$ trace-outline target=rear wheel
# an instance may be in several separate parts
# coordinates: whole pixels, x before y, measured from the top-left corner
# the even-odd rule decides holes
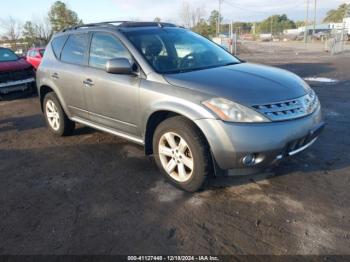
[[[162,122],[157,128],[154,135],[153,144],[153,150],[156,162],[158,166],[172,183],[185,190],[190,192],[194,192],[200,189],[203,185],[211,170],[211,161],[209,148],[206,141],[203,136],[194,124],[184,117],[173,117]]]
[[[68,118],[61,106],[57,97],[55,93],[51,92],[45,95],[43,109],[44,107],[44,112],[47,124],[51,132],[59,136],[65,136],[69,135],[73,133],[75,127],[75,123]]]

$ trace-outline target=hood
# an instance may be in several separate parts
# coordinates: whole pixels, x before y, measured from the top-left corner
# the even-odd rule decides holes
[[[242,63],[223,67],[214,68],[177,74],[170,74],[164,75],[165,79],[172,85],[195,90],[209,94],[218,97],[226,98],[239,103],[249,105],[257,105],[294,99],[306,95],[308,86],[300,77],[288,71],[272,67],[247,63]]]
[[[14,71],[26,69],[30,67],[31,66],[25,59],[21,58],[15,61],[0,62],[0,72],[10,71]]]

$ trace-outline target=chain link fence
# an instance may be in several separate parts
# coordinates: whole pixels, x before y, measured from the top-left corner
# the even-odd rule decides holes
[[[347,48],[348,36],[340,33],[336,34],[334,34],[329,37],[325,42],[325,51],[328,52],[333,55],[341,53],[345,51],[346,51]]]

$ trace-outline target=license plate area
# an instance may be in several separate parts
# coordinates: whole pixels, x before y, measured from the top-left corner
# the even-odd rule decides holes
[[[321,123],[318,125],[308,133],[308,135],[298,139],[292,141],[288,143],[284,151],[283,157],[284,156],[291,156],[296,154],[304,150],[313,144],[322,132],[325,126],[325,123]]]

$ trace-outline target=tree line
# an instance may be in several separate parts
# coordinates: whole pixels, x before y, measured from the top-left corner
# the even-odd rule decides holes
[[[0,39],[1,41],[13,43],[15,49],[17,41],[23,41],[27,43],[29,47],[36,46],[45,46],[51,38],[52,34],[61,30],[67,27],[78,25],[84,22],[79,18],[77,13],[72,10],[62,1],[56,1],[51,7],[48,13],[41,19],[34,19],[31,21],[27,21],[23,24],[18,20],[12,17],[0,19],[0,27],[4,33]],[[183,2],[179,14],[182,25],[206,37],[212,37],[217,34],[218,22],[220,23],[220,32],[228,32],[230,25],[226,23],[222,23],[223,18],[217,10],[212,10],[207,17],[204,7],[191,5],[189,2]],[[283,30],[296,28],[305,25],[304,21],[294,21],[288,18],[286,14],[274,15],[267,18],[260,22],[250,23],[252,22],[235,22],[231,25],[235,33],[251,33],[256,34],[265,33],[280,34]],[[341,4],[338,8],[329,11],[323,21],[326,22],[341,22],[344,16],[350,16],[350,4]],[[157,17],[153,21],[161,22],[161,18]]]
[[[13,17],[9,17],[4,19],[0,19],[0,26],[4,33],[2,34],[1,39],[4,42],[10,42],[13,46],[14,49],[16,49],[17,43],[23,41],[27,43],[28,47],[39,46],[45,46],[48,42],[53,34],[67,27],[81,24],[84,22],[78,17],[77,13],[67,7],[67,5],[61,1],[56,1],[51,7],[48,13],[42,18],[36,18],[31,21],[26,21],[23,25],[20,21]]]
[[[182,23],[185,27],[189,28],[198,33],[207,37],[212,37],[217,35],[218,21],[220,21],[220,33],[228,33],[230,25],[226,23],[221,24],[224,19],[221,15],[219,19],[219,12],[216,10],[211,11],[210,15],[206,18],[204,9],[191,6],[188,2],[184,2],[180,11],[180,18]],[[274,15],[268,17],[262,21],[253,23],[249,22],[234,22],[232,25],[233,31],[237,33],[250,33],[254,34],[271,33],[274,35],[280,34],[287,29],[294,29],[305,25],[305,21],[294,21],[288,18],[286,14]],[[350,17],[350,4],[342,4],[336,9],[329,10],[326,16],[323,20],[324,23],[331,22],[337,23],[342,22],[344,17]],[[308,21],[308,25],[313,24]]]

